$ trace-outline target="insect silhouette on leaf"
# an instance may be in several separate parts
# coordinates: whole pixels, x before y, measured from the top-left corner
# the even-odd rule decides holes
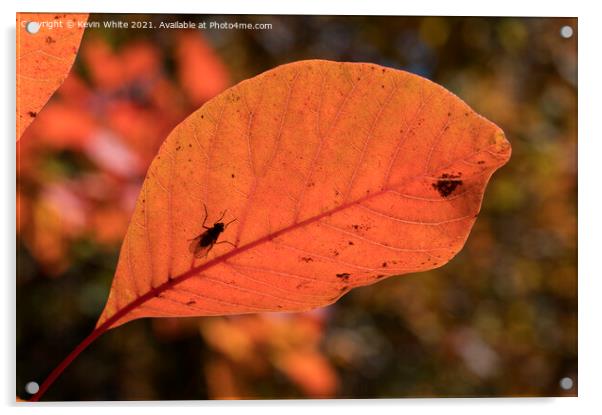
[[[226,241],[217,242],[220,234],[232,223],[237,220],[236,218],[227,223],[223,223],[222,221],[227,211],[227,209],[222,212],[220,218],[210,227],[206,226],[206,222],[208,215],[206,205],[204,205],[205,217],[202,226],[206,230],[193,239],[190,239],[191,243],[189,247],[190,252],[197,258],[201,258],[207,256],[208,252],[212,249],[214,245],[219,244],[226,243],[236,247],[233,243]]]

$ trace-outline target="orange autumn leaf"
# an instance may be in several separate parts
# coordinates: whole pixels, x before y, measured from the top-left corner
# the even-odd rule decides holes
[[[416,75],[371,64],[303,61],[282,66],[243,82],[212,99],[175,128],[167,138],[150,167],[126,235],[108,301],[96,327],[102,331],[141,317],[205,316],[275,311],[303,311],[334,303],[352,288],[368,285],[386,277],[429,270],[449,262],[462,248],[479,212],[485,188],[493,172],[509,160],[511,148],[502,131],[444,88]]]
[[[84,30],[82,23],[87,21],[88,14],[21,13],[17,13],[16,76],[17,141],[67,76],[73,64]]]

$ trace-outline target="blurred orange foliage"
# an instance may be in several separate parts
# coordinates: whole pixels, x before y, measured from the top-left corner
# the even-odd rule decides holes
[[[163,140],[172,129],[200,104],[227,86],[229,77],[226,68],[198,33],[174,33],[170,38],[173,44],[158,45],[146,40],[131,41],[116,49],[103,37],[97,33],[86,32],[75,66],[65,81],[19,142],[17,151],[18,197],[18,231],[29,250],[50,275],[58,275],[70,265],[70,245],[84,238],[89,238],[110,249],[118,247],[124,235],[146,169]],[[194,85],[178,83],[163,65],[174,49],[182,51],[182,43],[200,53],[190,61],[177,52],[177,65],[191,65],[186,68],[178,68],[179,73],[194,71],[205,75],[194,79]],[[184,82],[193,82],[189,74],[180,79]]]
[[[202,336],[214,352],[214,356],[205,368],[210,397],[217,399],[238,399],[263,398],[257,394],[256,384],[275,371],[285,376],[299,390],[290,397],[295,397],[300,391],[303,396],[315,398],[335,397],[339,382],[335,369],[323,353],[320,346],[323,339],[324,312],[314,312],[291,314],[260,314],[231,317],[217,317],[198,319]]]

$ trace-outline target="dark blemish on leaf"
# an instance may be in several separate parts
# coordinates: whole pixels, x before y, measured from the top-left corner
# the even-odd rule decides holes
[[[28,114],[31,118],[35,118],[37,116],[37,112],[31,111],[29,111]]]
[[[188,145],[189,148],[192,148],[192,144],[190,142]]]
[[[359,225],[355,224],[357,225],[353,225],[353,227],[356,231],[357,230],[359,229]]]
[[[56,39],[55,41],[51,36],[47,36],[45,39],[45,42],[48,44],[56,43]]]
[[[382,86],[380,87],[384,89],[386,87],[384,85],[380,85]]]
[[[385,73],[386,71],[387,70],[383,68],[382,71],[382,73]]]
[[[277,305],[278,308],[281,309],[284,307],[281,305]]]
[[[483,160],[479,160],[477,163],[481,165],[485,163],[485,161]]]
[[[299,282],[296,286],[296,289],[300,289],[308,285],[310,283],[307,281],[303,281]]]
[[[442,197],[447,197],[455,191],[457,187],[463,184],[462,180],[459,180],[460,175],[456,175],[450,174],[444,173],[446,174],[441,175],[438,181],[432,184],[432,185],[435,190],[437,190]]]
[[[469,113],[467,112],[465,112],[464,115],[466,117],[468,117]]]
[[[235,175],[233,174],[231,174],[231,178],[235,178]]]
[[[340,292],[343,293],[344,293],[349,290],[349,286],[343,286],[342,288],[341,286]]]
[[[349,273],[338,273],[340,274],[336,274],[336,278],[337,277],[345,281],[347,281],[349,279],[350,275]]]
[[[204,115],[201,115],[201,118],[204,119]]]
[[[313,258],[309,257],[301,257],[301,260],[307,263],[313,261]]]
[[[190,306],[196,304],[196,301],[192,300],[191,300],[187,302],[186,301],[186,305]]]
[[[308,183],[307,187],[309,188],[315,186],[315,183],[313,182],[309,182],[311,183]]]
[[[178,145],[176,148],[176,151],[179,151],[181,148],[182,147]]]
[[[192,161],[189,157],[188,161],[191,162]]]
[[[354,245],[355,244],[351,241],[348,241],[349,246],[350,245]]]
[[[385,277],[387,275],[381,274],[380,274],[375,277],[378,279],[380,279]]]
[[[382,265],[383,268],[386,268],[387,266],[387,262],[383,262]]]
[[[447,114],[449,118],[451,116],[451,112],[449,112]]]
[[[340,253],[336,250],[333,251],[334,256],[338,256],[339,254]]]

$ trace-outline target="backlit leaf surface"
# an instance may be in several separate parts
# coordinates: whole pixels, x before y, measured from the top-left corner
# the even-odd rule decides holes
[[[83,23],[87,21],[88,14],[25,13],[17,13],[16,78],[17,108],[17,141],[23,133],[67,76],[72,66],[80,44],[84,29]],[[40,23],[39,30],[33,34],[27,31],[28,22]]]
[[[423,78],[405,72],[365,63],[341,63],[315,60],[283,65],[239,84],[206,103],[171,132],[150,167],[125,238],[109,299],[97,325],[114,327],[134,318],[221,315],[274,311],[302,311],[331,304],[354,287],[371,284],[385,277],[428,270],[442,266],[461,250],[476,219],[487,182],[495,170],[507,162],[512,151],[502,131],[443,88]],[[208,209],[207,226],[212,226],[225,212],[222,223],[236,219],[218,238],[232,243],[215,244],[205,257],[196,258],[190,250],[191,240],[203,232],[204,206]]]

